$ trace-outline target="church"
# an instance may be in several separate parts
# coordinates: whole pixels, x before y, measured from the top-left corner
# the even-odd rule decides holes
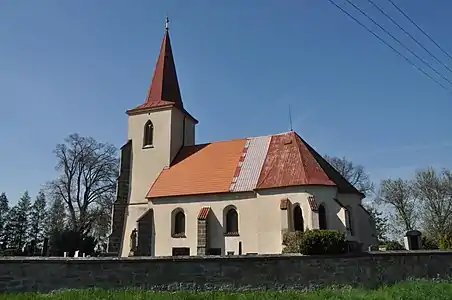
[[[363,194],[345,179],[301,137],[294,131],[263,136],[200,144],[195,143],[196,126],[199,121],[185,109],[178,81],[167,25],[150,87],[144,103],[128,111],[128,140],[121,148],[117,194],[113,209],[111,234],[109,238],[108,253],[123,257],[132,256],[160,256],[278,254],[283,250],[283,233],[290,231],[303,231],[307,229],[331,229],[343,232],[348,240],[364,247],[376,244],[375,225],[371,216],[362,205]]]

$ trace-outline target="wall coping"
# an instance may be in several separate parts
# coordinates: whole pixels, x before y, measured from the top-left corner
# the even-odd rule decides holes
[[[289,259],[306,260],[329,259],[344,259],[368,257],[407,256],[426,256],[437,255],[452,256],[452,251],[438,250],[417,250],[415,251],[378,251],[366,252],[358,254],[334,255],[312,255],[290,254],[247,255],[215,256],[201,256],[161,257],[80,257],[76,258],[72,257],[37,257],[5,256],[0,258],[0,264],[13,263],[97,263],[120,262],[165,262],[184,261],[188,262],[193,261],[213,261],[260,260],[281,260]]]

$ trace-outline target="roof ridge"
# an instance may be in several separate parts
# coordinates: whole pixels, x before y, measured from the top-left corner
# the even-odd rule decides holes
[[[229,140],[225,140],[213,141],[199,144],[191,145],[193,146],[209,144],[226,143],[226,142],[239,141],[249,139],[247,140],[261,138],[265,137],[269,137],[270,138],[274,136],[286,135],[292,133],[292,132],[295,133],[294,131],[289,131],[287,132],[283,132],[275,134],[265,135],[256,136],[252,136],[240,138],[234,138]]]
[[[307,165],[305,160],[301,152],[300,146],[301,148],[303,141],[299,135],[295,132],[293,132],[293,139],[295,140],[297,153],[303,166],[301,169],[304,174],[303,174],[308,180],[309,181],[310,177],[308,173],[306,171]],[[310,154],[312,155],[311,152]],[[314,156],[313,158],[315,159]]]

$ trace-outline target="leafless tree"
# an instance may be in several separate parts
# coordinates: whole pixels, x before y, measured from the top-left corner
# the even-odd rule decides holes
[[[386,205],[394,209],[394,217],[397,226],[402,228],[402,230],[413,230],[417,224],[417,202],[414,196],[412,187],[410,182],[400,178],[395,180],[390,179],[384,180],[381,182],[379,191],[376,199],[376,203]]]
[[[446,170],[444,169],[438,172],[432,168],[427,168],[427,169],[416,172],[414,181],[413,182],[413,189],[415,196],[420,202],[423,205],[421,210],[423,223],[426,232],[437,238],[443,235],[452,233],[452,174],[450,170]]]
[[[325,158],[338,172],[354,186],[363,193],[367,196],[374,191],[374,185],[371,181],[363,166],[358,164],[355,164],[344,157],[333,157],[326,155]]]
[[[91,231],[98,221],[103,218],[105,219],[105,214],[109,214],[114,197],[119,161],[117,155],[117,149],[113,145],[101,143],[92,138],[79,136],[78,134],[72,134],[65,139],[64,143],[57,145],[54,152],[58,160],[56,168],[59,173],[58,178],[50,182],[47,187],[48,191],[53,197],[63,199],[67,207],[70,224],[73,230],[85,233]]]

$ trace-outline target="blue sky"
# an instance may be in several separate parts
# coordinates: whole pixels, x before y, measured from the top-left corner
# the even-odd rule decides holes
[[[164,16],[169,13],[172,43],[185,107],[199,120],[196,142],[204,142],[270,134],[289,130],[288,105],[292,106],[294,129],[322,154],[344,156],[365,166],[374,181],[397,176],[409,178],[414,170],[427,166],[452,168],[452,140],[450,118],[452,110],[452,94],[441,89],[325,0],[247,1],[148,1],[144,0],[118,1],[0,0],[0,158],[0,191],[6,192],[14,203],[26,189],[34,196],[45,182],[55,177],[53,148],[68,135],[75,132],[120,146],[125,142],[127,134],[127,117],[124,111],[143,103],[153,72],[164,30]],[[429,5],[423,0],[394,0],[445,48],[452,53],[452,40],[447,29],[452,27],[452,20],[449,14],[452,4],[445,0]],[[442,59],[452,66],[452,61],[445,57],[390,6],[386,0],[377,0],[389,13]],[[397,29],[365,1],[355,1],[380,22],[392,30]],[[427,55],[400,32],[392,31],[427,60]],[[439,69],[442,74],[452,77],[445,69]]]

